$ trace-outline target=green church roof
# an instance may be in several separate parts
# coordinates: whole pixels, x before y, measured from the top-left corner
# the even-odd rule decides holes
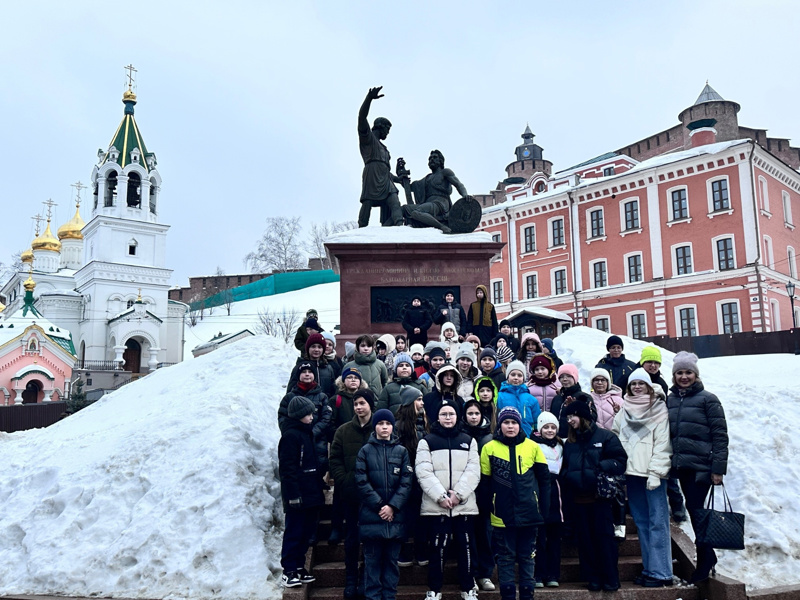
[[[132,163],[131,153],[134,149],[138,149],[140,158],[138,162],[146,171],[150,170],[147,159],[150,154],[147,150],[134,117],[134,106],[136,102],[136,95],[130,91],[126,91],[122,100],[125,105],[123,118],[115,133],[101,162],[102,165],[111,160],[111,147],[115,148],[118,153],[117,163],[123,168]]]

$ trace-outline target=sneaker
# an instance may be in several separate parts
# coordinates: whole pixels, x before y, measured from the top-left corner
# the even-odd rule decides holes
[[[464,600],[477,600],[478,596],[477,592],[474,588],[467,591],[462,591],[461,594],[461,599]]]
[[[409,567],[413,566],[413,560],[407,559],[402,559],[398,560],[398,566],[401,567]]]
[[[554,580],[550,580],[552,581],[546,581],[544,585],[549,588],[559,587],[559,582]]]
[[[626,526],[624,525],[618,525],[614,527],[614,534],[618,541],[623,540],[625,540],[626,534]]]
[[[309,573],[304,567],[298,570],[297,574],[302,584],[306,584],[311,583],[315,581],[315,576]]]
[[[295,571],[289,571],[282,574],[281,580],[283,587],[289,588],[293,587],[297,587],[302,585],[302,583],[297,572]]]
[[[496,588],[492,581],[488,578],[480,578],[476,580],[480,590],[485,591],[494,591]]]
[[[417,560],[417,565],[421,567],[425,567],[429,565],[429,560],[423,559],[425,560]]]
[[[440,592],[428,591],[426,595],[426,596],[425,600],[440,600],[442,599],[442,595]]]
[[[535,581],[534,586],[536,588],[543,588],[545,584],[539,581]]]

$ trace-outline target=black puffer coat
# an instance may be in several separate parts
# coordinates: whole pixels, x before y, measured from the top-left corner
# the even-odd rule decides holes
[[[328,468],[328,450],[327,446],[332,425],[332,410],[328,403],[328,396],[317,385],[306,393],[297,385],[281,399],[278,413],[279,417],[279,427],[282,432],[293,420],[288,417],[288,407],[291,400],[296,396],[303,396],[311,400],[315,407],[312,428],[321,474],[324,475]]]
[[[359,534],[362,539],[400,539],[404,538],[407,512],[407,502],[411,491],[413,476],[413,469],[409,462],[408,452],[396,436],[392,435],[390,441],[378,440],[373,432],[366,445],[362,447],[357,456],[355,477],[360,501],[359,522]],[[378,513],[385,504],[394,508],[394,517],[392,521],[382,520]]]
[[[329,397],[335,392],[335,382],[337,378],[341,373],[341,368],[338,363],[329,361],[324,356],[316,360],[300,356],[297,360],[295,365],[291,373],[289,382],[287,385],[287,392],[291,391],[299,381],[299,374],[298,367],[301,362],[310,362],[316,366],[317,371],[315,375],[315,379],[322,389],[325,394]]]
[[[597,489],[597,476],[600,471],[612,475],[621,475],[625,473],[627,462],[627,454],[617,436],[610,431],[600,428],[593,422],[589,430],[578,432],[576,442],[565,442],[562,466],[559,479],[565,492],[572,496],[587,499],[594,499]]]
[[[582,391],[579,382],[568,388],[561,388],[557,396],[553,399],[550,412],[554,414],[559,421],[558,438],[566,439],[569,431],[569,427],[564,410],[568,405],[565,402],[567,398],[572,397],[576,401],[582,401],[589,405],[593,421],[597,422],[597,411],[592,396]]]
[[[727,473],[728,449],[728,437],[727,426],[723,408],[718,398],[713,394],[705,390],[702,382],[698,380],[688,388],[680,388],[673,386],[667,399],[673,452],[672,457],[673,469],[689,470],[709,474],[723,474]]]
[[[311,425],[302,423],[295,419],[288,419],[278,445],[278,465],[282,499],[284,510],[301,509],[324,505],[324,497],[320,472],[311,429]]]
[[[443,400],[446,399],[450,400],[458,406],[458,413],[463,415],[463,410],[465,399],[458,395],[457,391],[461,383],[461,375],[453,365],[446,364],[438,370],[435,376],[435,384],[432,391],[423,396],[424,409],[429,423],[434,423],[438,421],[438,412]],[[450,388],[445,388],[441,381],[442,375],[449,372],[454,374],[454,385]],[[456,390],[456,392],[450,391],[451,390]]]
[[[430,313],[424,306],[416,307],[411,306],[405,311],[401,325],[407,334],[408,346],[419,343],[424,346],[429,338],[427,333],[433,323]],[[415,328],[421,329],[419,333],[414,333]]]
[[[595,367],[604,369],[609,372],[613,383],[625,392],[628,382],[628,378],[637,367],[637,365],[631,361],[626,359],[624,353],[618,358],[613,358],[608,354],[598,362]]]
[[[343,501],[347,504],[358,503],[358,492],[355,480],[356,461],[359,451],[367,442],[373,431],[371,419],[363,427],[355,415],[352,420],[338,428],[331,444],[329,463],[330,463],[330,473],[334,479],[334,485],[340,489]]]

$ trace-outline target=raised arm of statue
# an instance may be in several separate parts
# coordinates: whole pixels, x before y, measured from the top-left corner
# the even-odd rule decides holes
[[[368,115],[372,100],[384,97],[380,92],[383,86],[372,88],[370,88],[360,108],[358,118],[358,132],[360,136],[368,134],[370,130],[370,127],[368,121]]]
[[[465,187],[456,176],[452,170],[448,168],[443,169],[443,174],[448,181],[453,185],[462,197],[468,196],[468,193]]]

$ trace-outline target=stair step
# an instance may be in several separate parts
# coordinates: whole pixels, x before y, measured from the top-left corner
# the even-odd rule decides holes
[[[700,600],[699,589],[693,586],[674,586],[670,588],[643,588],[630,582],[623,582],[621,589],[612,595],[605,593],[589,592],[583,583],[566,583],[557,588],[540,588],[535,590],[535,598],[544,596],[549,600],[602,600],[612,598],[616,600]],[[343,587],[314,587],[309,589],[308,600],[341,600],[343,596]],[[397,600],[424,600],[426,593],[428,589],[426,585],[400,585],[397,591]],[[460,600],[460,594],[457,585],[444,585],[442,592],[442,600]],[[499,600],[501,593],[497,590],[492,592],[480,591],[478,597],[484,600]]]
[[[343,587],[345,583],[345,575],[344,562],[340,561],[318,563],[311,569],[316,578],[315,587]],[[421,567],[415,566],[400,568],[400,586],[419,585],[426,585],[428,575],[428,567]],[[632,581],[642,570],[641,556],[626,556],[619,558],[619,573],[621,581]],[[581,581],[580,566],[577,558],[564,558],[561,562],[561,581],[568,583]],[[444,576],[444,582],[449,583],[457,582],[457,565],[455,561],[449,561],[445,563]]]

